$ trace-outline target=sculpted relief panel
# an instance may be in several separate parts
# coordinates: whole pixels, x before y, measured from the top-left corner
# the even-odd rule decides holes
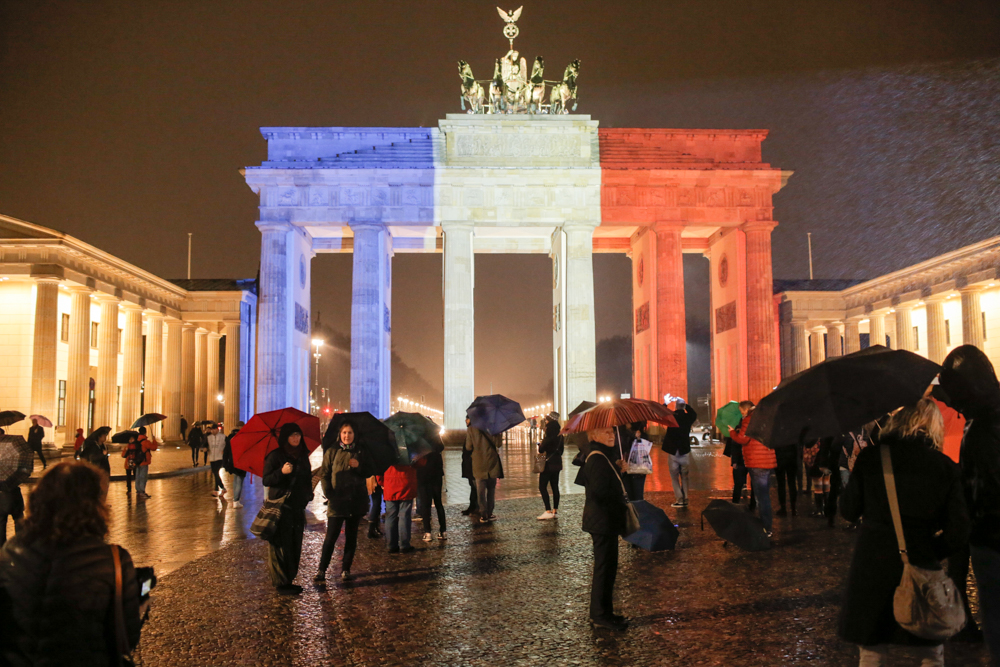
[[[463,134],[454,137],[454,156],[459,157],[496,157],[529,158],[533,157],[544,158],[577,158],[582,156],[581,136],[577,135],[502,134]]]

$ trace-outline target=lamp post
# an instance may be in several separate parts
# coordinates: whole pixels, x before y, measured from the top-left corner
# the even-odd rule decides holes
[[[324,344],[324,340],[319,338],[313,338],[311,342],[315,349],[315,351],[313,355],[315,360],[314,383],[312,407],[312,412],[315,413],[318,409],[318,404],[316,400],[319,396],[319,387],[318,383],[319,367],[319,361],[321,356],[320,347]]]

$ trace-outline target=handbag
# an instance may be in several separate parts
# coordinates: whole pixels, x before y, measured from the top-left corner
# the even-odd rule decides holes
[[[266,498],[257,515],[251,525],[250,532],[257,537],[269,542],[276,532],[277,528],[285,502],[290,495],[290,492],[277,499]]]
[[[630,474],[647,475],[652,473],[652,463],[650,453],[653,443],[644,439],[638,439],[633,444],[629,456],[627,464],[627,472]]]
[[[595,454],[599,455],[606,460],[619,480],[626,503],[625,528],[621,537],[626,537],[638,531],[641,526],[638,514],[633,502],[629,500],[623,481],[611,461],[601,452],[594,450],[587,455],[587,460],[591,456]]]
[[[132,659],[124,621],[123,602],[123,577],[119,549],[118,545],[111,545],[112,554],[115,570],[115,592],[114,605],[115,627],[116,646],[119,664],[125,667],[135,667]]]
[[[894,594],[893,609],[895,619],[903,629],[919,637],[930,640],[943,641],[958,633],[966,624],[966,614],[957,587],[944,569],[931,570],[914,566],[909,562],[902,525],[889,447],[881,446],[881,457],[888,498],[900,554],[904,567],[902,578]]]

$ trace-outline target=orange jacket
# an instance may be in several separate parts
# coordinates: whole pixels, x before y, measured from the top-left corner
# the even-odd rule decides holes
[[[746,435],[746,431],[752,418],[752,413],[742,419],[738,430],[730,432],[733,441],[741,445],[744,459],[745,468],[772,469],[777,467],[775,451],[767,447],[761,442]]]
[[[416,469],[412,466],[393,465],[388,468],[383,475],[376,478],[378,482],[383,488],[385,501],[393,501],[411,500],[416,498],[418,485]]]
[[[137,444],[141,447],[142,454],[142,458],[138,461],[138,465],[143,466],[148,466],[151,462],[151,452],[158,449],[158,443],[155,439],[149,438],[144,435],[140,435],[137,440]]]

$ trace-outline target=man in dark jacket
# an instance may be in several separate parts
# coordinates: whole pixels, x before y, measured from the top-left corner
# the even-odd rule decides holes
[[[627,618],[613,613],[613,591],[618,567],[618,536],[624,532],[626,523],[626,501],[621,480],[609,457],[616,441],[613,429],[605,427],[588,433],[590,450],[575,483],[585,486],[586,492],[585,506],[583,511],[582,530],[591,534],[593,543],[594,561],[590,606],[590,620],[593,625],[614,630],[625,630],[628,626]]]
[[[47,467],[47,463],[42,450],[42,444],[44,437],[44,428],[39,425],[37,419],[32,418],[32,424],[28,432],[27,443],[37,456],[43,465],[43,469]]]
[[[675,495],[675,502],[672,507],[685,509],[688,505],[690,439],[691,428],[697,419],[697,413],[692,407],[681,399],[677,398],[674,416],[679,426],[667,428],[662,444],[662,448],[669,456],[669,467],[672,485]]]
[[[963,345],[953,350],[945,359],[939,383],[951,400],[951,407],[959,411],[970,422],[962,443],[959,463],[967,506],[972,525],[969,543],[971,560],[978,587],[983,630],[994,663],[1000,663],[1000,386],[991,363],[984,353],[975,346]]]

